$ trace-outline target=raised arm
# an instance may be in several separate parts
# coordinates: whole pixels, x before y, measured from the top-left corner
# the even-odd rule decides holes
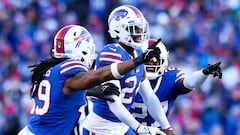
[[[94,71],[90,71],[86,73],[81,72],[70,78],[65,81],[64,90],[64,91],[66,94],[70,94],[74,91],[80,89],[87,89],[95,86],[103,82],[114,79],[119,79],[125,74],[139,65],[144,63],[152,58],[159,58],[160,52],[159,48],[152,48],[150,49],[149,49],[145,52],[139,56],[133,59],[126,61],[122,63],[114,63],[110,65]]]
[[[216,62],[218,63],[210,64],[206,67],[200,70],[196,71],[191,74],[187,76],[182,80],[178,83],[178,89],[181,90],[181,93],[187,93],[192,90],[202,85],[210,74],[211,75],[214,77],[218,77],[220,80],[222,77],[222,70],[221,65],[220,67],[221,62]]]

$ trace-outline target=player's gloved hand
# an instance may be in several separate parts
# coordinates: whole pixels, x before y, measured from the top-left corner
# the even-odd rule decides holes
[[[202,70],[203,72],[203,74],[207,75],[212,74],[214,78],[215,77],[218,77],[220,80],[222,77],[222,70],[220,66],[221,62],[217,62],[219,63],[212,64],[208,64],[208,66]]]
[[[137,129],[134,129],[137,134],[140,135],[167,135],[165,133],[158,128],[157,127],[145,126],[141,124],[140,124],[135,128]]]
[[[150,60],[150,59],[154,59],[152,60],[157,61],[160,57],[161,52],[159,48],[155,46],[161,41],[161,38],[157,40],[158,41],[154,43],[154,45],[149,48],[143,53],[139,56],[133,59],[134,64],[137,66],[146,62]]]
[[[162,129],[163,132],[167,135],[176,135],[174,132],[173,128],[171,127],[170,127],[166,129]]]
[[[120,92],[118,87],[115,84],[111,83],[104,83],[106,84],[99,85],[93,88],[87,90],[87,94],[85,95],[89,96],[93,96],[96,97],[100,99],[107,100],[113,102],[114,102],[114,99],[109,96],[111,95],[115,95],[119,96]]]

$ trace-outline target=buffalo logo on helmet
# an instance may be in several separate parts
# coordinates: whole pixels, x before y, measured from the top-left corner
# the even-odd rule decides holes
[[[78,36],[74,38],[74,42],[77,41],[78,41],[75,47],[75,48],[79,47],[82,41],[85,40],[88,42],[89,42],[91,38],[88,32],[86,31],[82,31],[79,36]]]
[[[114,20],[118,21],[126,16],[127,16],[128,13],[129,12],[123,9],[121,9],[115,12],[109,17],[108,22],[112,21],[112,19],[116,19]]]

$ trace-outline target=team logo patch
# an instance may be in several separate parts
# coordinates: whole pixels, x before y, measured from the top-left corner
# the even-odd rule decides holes
[[[57,47],[60,48],[62,47],[62,40],[57,40]]]

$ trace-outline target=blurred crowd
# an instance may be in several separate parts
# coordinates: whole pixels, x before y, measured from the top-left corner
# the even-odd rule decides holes
[[[194,71],[202,68],[209,63],[222,62],[223,74],[223,78],[220,80],[210,77],[207,80],[202,86],[186,95],[179,97],[169,117],[170,122],[173,126],[177,135],[240,135],[240,28],[240,0],[130,0],[132,1],[124,0],[0,0],[0,135],[15,135],[18,130],[27,124],[28,117],[32,104],[29,93],[31,73],[27,66],[38,63],[42,60],[49,57],[49,51],[51,47],[54,34],[58,29],[67,24],[79,24],[85,26],[92,34],[96,44],[96,53],[102,48],[104,44],[111,42],[107,30],[107,19],[108,15],[113,8],[119,5],[126,4],[132,4],[139,8],[144,14],[150,25],[151,38],[157,38],[161,37],[170,52],[169,65],[179,67],[184,71],[186,75],[190,74]]]

